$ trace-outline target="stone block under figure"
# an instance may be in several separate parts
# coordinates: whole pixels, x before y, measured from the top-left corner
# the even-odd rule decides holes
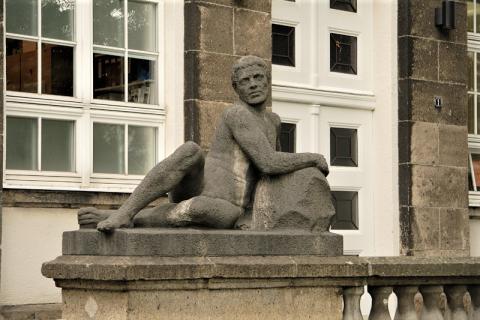
[[[235,227],[248,229],[250,225],[248,211],[252,206],[253,196],[257,184],[262,177],[274,177],[293,173],[299,170],[311,167],[318,168],[323,175],[323,180],[328,174],[328,165],[323,155],[312,153],[287,153],[279,151],[280,119],[278,115],[266,109],[271,80],[269,68],[263,60],[254,56],[246,56],[239,59],[233,66],[232,85],[238,96],[236,102],[224,112],[219,122],[210,150],[206,157],[200,147],[193,142],[188,142],[179,147],[175,152],[156,165],[146,176],[122,206],[117,210],[101,210],[91,207],[79,209],[78,218],[80,226],[95,225],[99,231],[109,232],[117,228],[140,227],[186,227],[193,226],[224,229],[230,229]],[[151,208],[146,208],[150,203],[168,193],[170,203]],[[328,231],[328,226],[323,226],[321,231]],[[325,179],[326,188],[330,191]],[[332,211],[327,218],[331,219]]]

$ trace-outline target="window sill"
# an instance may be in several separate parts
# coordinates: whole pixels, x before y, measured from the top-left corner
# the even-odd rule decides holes
[[[3,207],[43,208],[61,208],[76,209],[88,206],[93,206],[102,209],[117,209],[128,197],[131,193],[121,192],[84,191],[49,190],[18,189],[6,188],[3,191]],[[150,205],[156,205],[167,201],[167,197],[161,197]]]

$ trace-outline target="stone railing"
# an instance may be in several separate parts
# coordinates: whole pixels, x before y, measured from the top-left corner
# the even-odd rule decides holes
[[[480,259],[470,258],[426,258],[404,257],[394,257],[390,258],[367,258],[363,259],[368,265],[368,276],[356,278],[355,285],[342,287],[342,294],[344,303],[343,314],[343,320],[359,320],[363,319],[360,307],[360,300],[366,288],[372,300],[371,308],[368,320],[382,320],[391,319],[388,302],[391,295],[395,295],[397,299],[396,310],[393,310],[394,320],[480,320]]]
[[[360,257],[278,256],[183,257],[108,256],[65,255],[43,265],[42,271],[45,276],[55,279],[56,284],[63,289],[63,319],[155,319],[163,316],[169,319],[332,319],[357,320],[364,319],[360,311],[360,299],[366,288],[373,299],[369,319],[391,319],[388,309],[388,297],[392,294],[397,295],[398,305],[394,320],[480,320],[480,258],[427,258],[405,257],[364,258]]]

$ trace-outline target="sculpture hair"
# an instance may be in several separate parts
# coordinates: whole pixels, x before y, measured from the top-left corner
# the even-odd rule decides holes
[[[268,66],[264,60],[256,56],[250,55],[247,56],[244,56],[237,60],[234,64],[232,70],[232,84],[233,88],[236,88],[236,84],[238,80],[238,72],[243,69],[250,66],[258,66],[262,68],[265,72],[270,83],[271,79],[271,74],[270,70]]]

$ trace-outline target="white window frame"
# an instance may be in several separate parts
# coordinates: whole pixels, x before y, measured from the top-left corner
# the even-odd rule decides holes
[[[6,116],[33,117],[75,121],[75,172],[61,172],[18,170],[6,169],[6,152],[4,152],[4,168],[3,184],[5,188],[64,190],[81,190],[115,192],[131,192],[144,176],[132,175],[96,174],[92,173],[93,149],[92,145],[93,121],[151,127],[155,127],[157,132],[156,143],[157,162],[165,158],[166,146],[166,135],[183,137],[183,123],[178,120],[183,114],[182,107],[169,108],[169,114],[175,121],[175,127],[171,124],[167,125],[166,100],[170,103],[183,101],[183,37],[167,38],[164,34],[167,15],[170,21],[177,21],[174,34],[183,33],[183,28],[179,28],[180,22],[183,26],[183,9],[173,0],[139,0],[139,1],[157,4],[156,27],[157,49],[155,55],[156,104],[146,104],[93,99],[93,1],[76,0],[74,23],[74,96],[70,97],[44,94],[6,91],[4,119],[6,128]],[[172,58],[180,52],[182,68],[169,70],[169,74],[165,74],[165,66],[170,64],[173,60],[178,64],[178,58]],[[165,85],[169,82],[164,78],[172,79],[176,88],[166,95]],[[38,91],[41,87],[41,67],[39,64],[38,75]],[[175,140],[174,146],[170,142],[168,149],[172,149],[180,144],[180,140]],[[166,47],[173,48],[173,54],[167,57]],[[41,36],[41,17],[39,17],[38,35]],[[4,59],[4,77],[6,78],[6,59]],[[33,39],[25,36],[14,37],[27,40]],[[124,82],[128,83],[127,69]],[[6,138],[4,133],[4,144],[6,147]],[[153,57],[152,52],[147,55]],[[63,42],[54,40],[59,44]],[[132,53],[137,51],[127,50]]]

